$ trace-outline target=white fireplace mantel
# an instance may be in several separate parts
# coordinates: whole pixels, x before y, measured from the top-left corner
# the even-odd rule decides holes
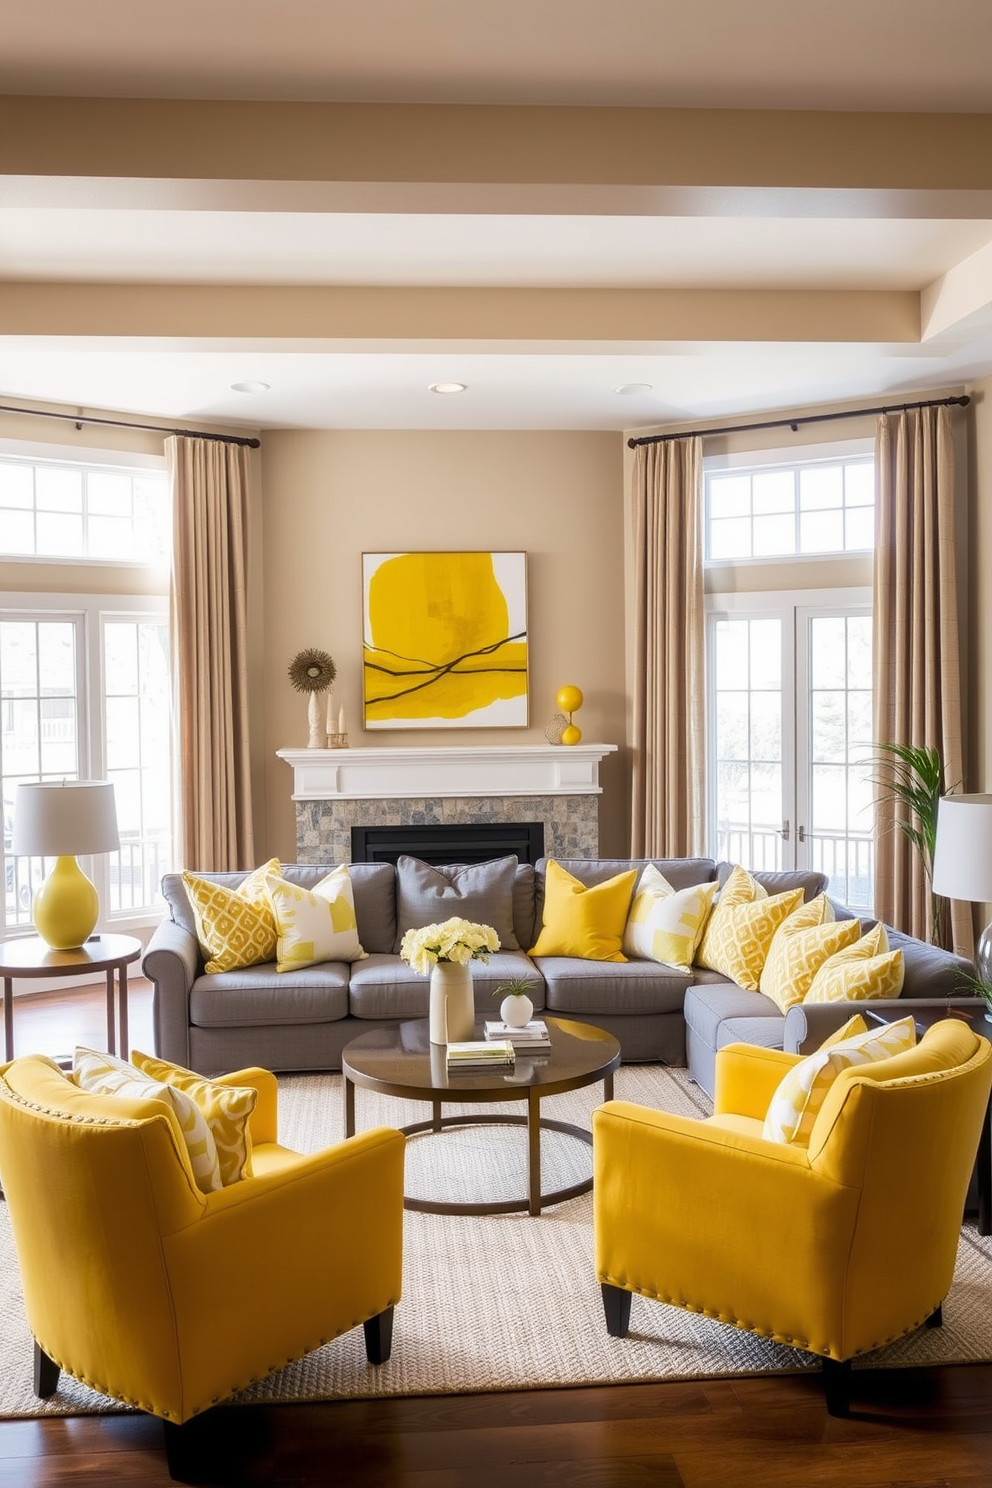
[[[373,799],[600,794],[599,767],[602,758],[618,749],[615,744],[581,743],[570,747],[545,744],[400,748],[283,749],[276,752],[294,771],[293,800]]]

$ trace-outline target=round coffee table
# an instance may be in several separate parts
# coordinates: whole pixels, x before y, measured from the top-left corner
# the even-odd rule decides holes
[[[447,1072],[445,1046],[430,1044],[427,1019],[374,1030],[355,1039],[343,1050],[346,1137],[355,1134],[355,1085],[395,1097],[431,1102],[432,1118],[400,1128],[407,1136],[465,1125],[526,1125],[528,1134],[528,1194],[524,1199],[473,1203],[436,1202],[418,1198],[404,1198],[406,1209],[464,1215],[527,1211],[536,1216],[544,1206],[562,1202],[591,1190],[592,1177],[550,1193],[542,1193],[540,1139],[541,1129],[562,1132],[591,1146],[592,1133],[571,1123],[541,1117],[540,1098],[603,1082],[605,1100],[613,1099],[613,1075],[620,1063],[620,1043],[608,1032],[579,1022],[546,1018],[552,1048],[542,1054],[517,1051],[514,1068]],[[527,1115],[484,1113],[442,1115],[443,1104],[467,1106],[526,1100]]]

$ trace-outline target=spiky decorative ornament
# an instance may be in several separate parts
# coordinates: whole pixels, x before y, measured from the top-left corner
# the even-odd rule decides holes
[[[293,687],[298,691],[305,693],[322,692],[332,685],[336,676],[336,666],[331,656],[325,651],[313,648],[306,648],[298,653],[289,664],[288,675]]]

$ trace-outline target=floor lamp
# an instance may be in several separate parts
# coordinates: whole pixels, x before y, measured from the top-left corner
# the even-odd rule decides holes
[[[932,889],[935,894],[948,899],[992,904],[992,794],[963,794],[942,797],[939,802],[932,874]],[[979,940],[976,955],[976,964],[981,981],[992,988],[992,923],[983,930]]]
[[[31,782],[17,785],[11,851],[16,855],[55,857],[54,867],[34,895],[32,917],[39,935],[55,950],[80,947],[93,931],[99,917],[99,896],[93,883],[81,870],[75,856],[118,850],[119,842],[113,783],[106,781]]]

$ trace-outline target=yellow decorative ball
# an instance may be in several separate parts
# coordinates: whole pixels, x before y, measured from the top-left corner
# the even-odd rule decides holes
[[[567,685],[559,689],[556,699],[558,707],[566,713],[572,713],[581,707],[583,702],[583,694],[577,686]]]
[[[575,745],[579,743],[582,737],[581,730],[573,724],[569,724],[563,731],[561,737],[561,743],[564,745]]]

